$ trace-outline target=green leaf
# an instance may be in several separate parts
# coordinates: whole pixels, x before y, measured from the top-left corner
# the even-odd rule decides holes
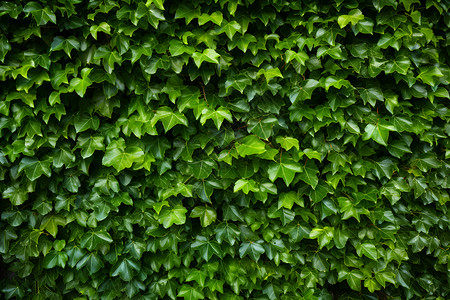
[[[172,226],[173,224],[180,225],[184,224],[186,221],[186,215],[187,209],[180,205],[174,205],[176,206],[170,208],[164,207],[161,211],[158,218],[159,223],[163,225],[165,227],[163,228],[168,228]]]
[[[243,139],[236,143],[236,149],[239,155],[243,157],[250,155],[261,154],[265,152],[265,143],[258,138],[258,137],[254,135],[250,135],[243,138]]]
[[[294,147],[295,148],[299,151],[300,150],[299,146],[299,142],[297,139],[290,137],[285,137],[277,136],[276,138],[276,142],[280,144],[282,148],[288,151],[292,148]]]
[[[219,60],[220,56],[214,49],[206,49],[202,52],[204,53],[196,52],[192,53],[192,57],[198,69],[201,65],[204,61],[215,64],[219,64]]]
[[[163,124],[166,133],[168,131],[175,126],[179,124],[181,124],[185,126],[188,126],[188,121],[186,117],[182,114],[179,112],[173,112],[173,111],[170,107],[164,106],[158,109],[155,114],[151,121],[152,126],[153,125],[157,123],[155,122],[161,121]]]
[[[64,252],[60,252],[53,250],[55,251],[52,251],[46,255],[43,261],[43,267],[49,269],[53,268],[56,266],[60,266],[58,267],[64,268],[66,264],[68,259],[68,255]]]
[[[40,229],[43,230],[45,229],[48,233],[50,233],[55,239],[58,232],[58,226],[64,226],[66,222],[64,218],[60,216],[52,215],[46,215],[41,222]]]
[[[303,171],[302,166],[297,162],[291,159],[286,158],[282,158],[280,162],[273,162],[269,165],[268,172],[269,179],[273,182],[278,178],[282,178],[288,187],[294,178],[295,174]]]
[[[318,168],[312,160],[308,160],[303,170],[298,176],[304,182],[309,185],[315,190],[317,185],[319,181],[317,175],[319,172]]]
[[[262,243],[262,241],[252,242],[254,241],[250,241],[248,242],[243,242],[240,247],[239,250],[239,254],[241,258],[245,257],[247,255],[252,259],[255,261],[258,261],[261,255],[265,252],[264,248],[261,243]]]
[[[90,251],[97,249],[101,246],[103,245],[107,245],[113,242],[113,240],[108,232],[104,230],[100,229],[101,230],[94,231],[90,231],[83,234],[81,238],[80,245],[82,248],[86,248]]]
[[[97,40],[97,34],[99,31],[108,34],[109,36],[111,32],[111,28],[109,24],[105,22],[101,22],[99,25],[92,25],[89,30],[94,39]]]
[[[137,147],[126,147],[125,142],[121,137],[120,139],[112,141],[106,148],[106,151],[104,155],[102,160],[102,164],[106,166],[110,166],[114,167],[118,172],[126,168],[130,168],[134,162],[141,163],[144,158],[144,153],[141,148]]]
[[[311,99],[313,91],[318,87],[320,86],[319,81],[312,79],[308,79],[301,82],[300,86],[294,86],[291,91],[289,97],[292,104],[294,104],[298,102],[299,101],[303,101],[309,99]]]
[[[26,175],[29,180],[34,181],[44,174],[48,177],[50,177],[52,173],[50,167],[51,161],[47,160],[43,161],[40,161],[36,158],[24,157],[19,164],[19,168],[18,169],[20,173],[23,169]]]
[[[208,119],[212,119],[218,130],[219,130],[222,124],[225,119],[231,123],[233,122],[233,118],[231,112],[226,108],[222,106],[221,106],[216,110],[215,110],[209,107],[207,107],[202,111],[202,115],[200,119],[200,124],[204,125]]]
[[[193,300],[204,299],[204,295],[201,289],[193,287],[189,285],[185,284],[183,284],[180,290],[177,295],[177,297],[182,297],[186,300]]]
[[[90,276],[91,275],[97,272],[104,267],[103,261],[102,260],[99,256],[94,253],[88,253],[80,260],[79,261],[76,266],[77,270],[81,269],[82,267],[86,267],[89,272]]]
[[[81,156],[85,159],[93,155],[93,154],[96,150],[103,151],[105,148],[104,141],[104,137],[99,135],[90,136],[86,135],[80,135],[77,140],[78,148],[81,148]]]
[[[81,45],[76,38],[68,38],[66,39],[62,37],[58,36],[56,36],[53,40],[52,45],[51,43],[50,51],[57,51],[62,50],[66,53],[69,58],[71,58],[71,52],[74,48],[76,51],[80,51],[80,49]]]
[[[111,275],[112,277],[119,276],[122,280],[127,281],[131,281],[133,277],[134,273],[133,270],[134,270],[139,273],[140,269],[140,265],[138,261],[136,259],[132,258],[124,258],[119,262],[118,262],[112,267],[111,271]]]
[[[193,209],[190,215],[190,217],[195,218],[200,218],[200,222],[202,227],[206,227],[210,225],[216,220],[217,216],[217,214],[215,210],[211,207],[209,207],[205,205],[206,206],[198,206]]]
[[[71,79],[70,84],[70,88],[71,90],[75,90],[77,94],[81,97],[84,97],[88,87],[93,83],[88,77],[90,73],[93,70],[90,68],[83,68],[81,72],[81,78],[75,78]]]
[[[283,76],[278,68],[272,68],[268,69],[260,69],[257,74],[257,78],[259,78],[260,75],[264,75],[267,83],[273,78],[278,77],[284,78],[283,77]]]
[[[237,238],[238,241],[239,240],[240,232],[238,227],[234,224],[226,222],[222,222],[224,223],[219,224],[214,230],[216,234],[216,238],[219,243],[222,243],[222,240],[228,242],[232,247],[235,243]]]
[[[225,19],[222,23],[222,27],[221,25],[217,30],[216,28],[217,34],[225,33],[229,39],[229,40],[233,40],[235,33],[241,30],[241,25],[237,22],[233,20],[234,21],[227,22]]]
[[[5,36],[2,36],[0,39],[0,60],[3,64],[4,62],[4,60],[7,53],[8,52],[11,50],[11,46],[8,40]]]
[[[273,130],[274,125],[278,123],[278,119],[274,117],[268,117],[264,119],[251,119],[248,123],[248,125],[247,130],[252,133],[256,134],[259,138],[266,140],[271,136],[272,136]]]
[[[363,254],[364,255],[369,258],[373,260],[378,261],[378,255],[377,250],[375,245],[371,243],[364,243],[362,244],[357,244],[356,248],[357,252],[357,253],[361,258]]]
[[[304,66],[306,65],[305,63],[309,58],[309,57],[306,53],[302,51],[298,52],[295,52],[291,50],[286,50],[285,55],[286,64],[293,60],[295,60],[300,64]]]
[[[359,9],[354,9],[350,11],[348,15],[342,15],[338,17],[338,23],[341,28],[345,27],[349,23],[351,22],[353,26],[357,24],[360,21],[364,19],[364,15],[362,13]]]
[[[201,26],[210,21],[214,23],[219,26],[220,26],[223,20],[223,16],[222,12],[218,11],[214,12],[210,15],[204,13],[198,17],[198,22],[199,26]]]
[[[387,144],[389,136],[389,131],[395,131],[395,127],[382,119],[381,119],[374,125],[375,124],[370,124],[366,125],[364,134],[363,135],[362,139],[365,140],[371,139],[378,143],[382,145],[387,146]]]
[[[74,121],[74,126],[77,133],[78,133],[91,129],[95,131],[99,128],[100,122],[99,118],[96,116],[91,116],[87,114],[81,114],[83,115],[79,115],[75,116]]]
[[[347,280],[348,285],[349,283],[350,288],[356,291],[360,291],[361,289],[361,280],[365,279],[363,273],[359,270],[352,270],[352,271],[348,273],[346,278]]]
[[[319,247],[322,248],[327,245],[333,240],[334,234],[334,228],[330,227],[326,227],[322,228],[315,228],[311,230],[309,238],[314,239],[318,239]]]
[[[198,179],[204,179],[208,178],[212,171],[214,169],[218,166],[217,165],[214,161],[210,159],[205,159],[207,160],[200,160],[190,163],[191,169],[192,167],[194,177]]]
[[[33,2],[29,2],[24,6],[23,10],[27,15],[31,13],[36,21],[37,25],[40,26],[46,25],[49,22],[56,24],[56,16],[52,10],[51,11],[49,7],[45,6],[43,9],[41,5],[37,3],[32,1]]]
[[[222,251],[218,243],[213,240],[209,240],[206,238],[202,236],[197,236],[195,242],[191,244],[192,249],[198,250],[199,251],[201,256],[205,261],[209,261],[214,253],[216,255],[220,258],[222,257]]]

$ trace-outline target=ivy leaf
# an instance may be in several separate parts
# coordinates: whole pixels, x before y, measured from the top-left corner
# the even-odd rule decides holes
[[[7,52],[11,50],[11,46],[8,40],[5,36],[2,36],[0,39],[0,60],[3,64],[4,62],[5,57],[7,53]]]
[[[71,51],[74,49],[79,52],[81,45],[76,38],[68,38],[66,39],[62,37],[58,36],[56,36],[53,40],[52,45],[51,43],[50,51],[55,51],[62,50],[66,53],[69,58],[71,58]]]
[[[168,131],[175,126],[179,124],[181,124],[185,126],[188,126],[188,121],[186,117],[184,115],[179,112],[173,112],[173,111],[170,107],[164,106],[158,109],[155,114],[151,121],[151,124],[155,125],[157,121],[161,121],[163,124],[166,133]]]
[[[226,222],[222,222],[224,223],[219,224],[214,230],[216,234],[216,238],[219,243],[222,243],[222,241],[226,241],[227,242],[232,246],[235,244],[236,240],[239,240],[240,232],[238,227],[234,224]]]
[[[315,190],[317,185],[319,181],[317,174],[319,171],[317,167],[313,161],[312,160],[308,160],[302,172],[298,175],[300,179],[310,186]]]
[[[86,248],[90,251],[91,251],[98,248],[99,246],[103,245],[107,245],[113,242],[113,240],[108,232],[104,230],[98,230],[96,231],[92,231],[84,233],[81,238],[80,245],[82,248]]]
[[[292,91],[289,96],[291,103],[294,104],[298,102],[299,101],[303,101],[309,99],[311,99],[313,91],[318,87],[320,86],[319,81],[312,79],[308,79],[303,81],[302,82],[297,88],[297,86],[293,87]]]
[[[169,52],[170,52],[172,56],[178,56],[183,54],[186,53],[190,55],[191,55],[195,52],[195,48],[191,46],[187,45],[185,45],[182,41],[174,39],[172,39],[169,43]]]
[[[198,69],[201,65],[204,61],[215,64],[219,64],[219,60],[220,56],[214,49],[206,49],[202,52],[204,53],[195,52],[191,55]]]
[[[202,236],[197,236],[195,242],[191,244],[192,249],[198,250],[199,251],[201,256],[205,261],[209,261],[214,253],[216,255],[220,258],[222,257],[222,252],[220,247],[218,243],[213,240],[209,240],[206,238]]]
[[[44,174],[48,177],[50,177],[52,173],[50,167],[51,161],[48,160],[40,161],[36,158],[24,157],[19,164],[19,168],[18,169],[20,173],[23,169],[26,175],[29,180],[34,181]]]
[[[374,244],[370,243],[365,243],[361,244],[358,244],[356,248],[357,252],[360,257],[363,255],[364,255],[373,260],[377,261],[378,259],[378,255],[377,250]]]
[[[68,255],[64,252],[61,252],[53,250],[45,256],[43,263],[43,267],[49,269],[56,267],[54,266],[60,266],[58,267],[64,268],[66,264],[68,259]]]
[[[233,122],[233,118],[231,112],[226,108],[222,106],[221,106],[216,110],[215,110],[209,107],[207,107],[202,111],[202,115],[200,119],[200,124],[204,125],[208,119],[212,119],[218,130],[219,130],[222,124],[225,119],[231,123]]]
[[[217,216],[217,214],[215,210],[211,207],[209,207],[205,205],[206,206],[198,206],[193,209],[190,215],[190,217],[195,218],[200,218],[200,222],[202,227],[206,227],[210,225],[216,220]]]
[[[93,154],[96,150],[103,151],[105,148],[104,141],[104,137],[100,135],[95,135],[91,136],[87,135],[80,135],[77,140],[78,148],[81,148],[81,156],[85,159],[93,155]]]
[[[257,262],[258,261],[260,257],[265,251],[264,247],[262,245],[262,240],[254,242],[253,241],[245,242],[242,243],[239,249],[239,254],[241,258],[245,257],[247,255],[252,259]]]
[[[136,259],[132,258],[124,258],[119,262],[118,262],[112,267],[111,271],[111,275],[112,277],[119,276],[122,280],[127,281],[131,281],[133,277],[133,269],[137,272],[141,271],[140,270],[140,265],[138,261]]]
[[[77,270],[81,269],[82,267],[86,267],[90,275],[91,275],[97,272],[104,267],[104,264],[102,260],[99,256],[94,253],[88,253],[78,262],[76,266]]]
[[[292,62],[290,61],[295,60],[300,64],[304,66],[307,64],[305,64],[309,57],[304,51],[297,52],[290,50],[286,50],[285,55],[286,64],[287,63]]]
[[[161,211],[158,218],[159,223],[163,225],[165,227],[163,228],[168,228],[172,226],[173,224],[180,225],[184,224],[186,221],[186,215],[187,209],[180,205],[176,205],[176,206],[170,208],[164,207]]]
[[[126,147],[125,142],[121,137],[120,139],[112,141],[107,147],[104,155],[102,160],[102,164],[106,166],[110,166],[114,167],[118,172],[126,168],[130,168],[134,162],[141,163],[144,157],[144,152],[138,147]]]
[[[204,295],[201,289],[200,288],[196,288],[186,284],[183,284],[178,294],[177,293],[177,297],[182,297],[186,300],[193,300],[204,299]]]
[[[96,116],[91,116],[87,114],[81,114],[83,115],[79,115],[75,116],[74,121],[74,126],[77,133],[79,133],[85,131],[89,129],[96,130],[99,128],[100,122],[99,118]]]
[[[36,21],[37,25],[40,26],[46,25],[49,21],[55,24],[56,24],[56,16],[52,10],[51,11],[49,7],[45,6],[43,9],[41,5],[33,1],[30,1],[32,2],[28,2],[24,7],[23,10],[27,15],[31,13]]]
[[[341,28],[343,28],[348,25],[347,24],[351,22],[354,27],[359,21],[360,21],[364,19],[364,15],[362,13],[359,9],[354,9],[350,11],[348,15],[342,15],[338,17],[338,23]]]
[[[251,119],[248,123],[248,125],[247,130],[252,133],[256,134],[259,138],[266,140],[272,135],[273,127],[274,125],[278,123],[278,119],[274,117],[268,117],[264,119]]]
[[[278,178],[282,178],[288,187],[294,178],[295,173],[303,172],[303,169],[301,165],[293,160],[288,158],[282,158],[280,162],[273,162],[269,165],[268,172],[269,179],[273,182]]]
[[[233,40],[235,33],[241,30],[241,25],[237,22],[235,21],[231,21],[229,22],[225,20],[222,22],[222,26],[221,26],[216,30],[218,34],[225,33],[229,39],[229,40]]]
[[[198,17],[198,22],[199,26],[201,26],[210,21],[214,23],[220,27],[223,20],[223,16],[222,12],[218,11],[215,12],[214,12],[210,15],[204,13]]]
[[[64,226],[66,222],[64,218],[60,216],[52,215],[46,215],[41,222],[40,229],[43,230],[45,229],[48,233],[49,232],[55,239],[58,231],[58,226]]]
[[[236,149],[239,155],[243,157],[250,155],[259,154],[261,154],[265,152],[265,143],[258,138],[258,137],[254,135],[249,135],[251,136],[247,136],[237,143]]]
[[[365,127],[365,131],[363,135],[362,139],[365,140],[371,139],[378,143],[382,145],[387,146],[387,142],[389,137],[389,131],[395,131],[395,130],[394,126],[385,121],[381,119],[375,125],[373,124],[369,124]]]
[[[213,169],[217,167],[216,163],[212,160],[211,159],[208,159],[204,160],[198,160],[192,163],[190,163],[191,169],[192,167],[194,177],[198,179],[204,179],[208,178],[211,173]]]
[[[71,79],[70,83],[70,87],[71,89],[76,91],[76,92],[80,97],[84,97],[88,87],[93,83],[88,77],[90,73],[93,70],[90,68],[83,68],[81,72],[81,78],[75,78]]]

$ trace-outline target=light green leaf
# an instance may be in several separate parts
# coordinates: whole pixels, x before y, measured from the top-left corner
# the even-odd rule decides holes
[[[254,135],[249,135],[251,136],[247,136],[238,142],[236,144],[236,149],[239,155],[243,157],[250,155],[259,154],[261,154],[265,152],[265,143],[258,138],[258,137]]]
[[[288,151],[293,147],[297,149],[298,150],[300,150],[299,146],[299,142],[297,139],[290,137],[285,137],[277,136],[276,138],[276,142],[280,144],[282,148]]]
[[[183,297],[184,299],[185,300],[193,300],[204,299],[204,295],[201,289],[200,288],[196,288],[186,284],[183,284],[178,294],[177,293],[177,297]]]
[[[89,74],[92,70],[92,68],[83,68],[81,72],[81,78],[72,78],[69,85],[71,90],[75,90],[77,94],[81,97],[84,97],[88,87],[94,83],[88,78]]]
[[[186,221],[186,217],[187,209],[180,205],[176,205],[176,206],[170,208],[164,207],[161,211],[158,218],[159,223],[163,225],[165,227],[163,228],[168,228],[172,226],[173,224],[180,225],[184,224]]]
[[[141,148],[137,147],[126,147],[125,142],[122,138],[112,141],[107,147],[104,155],[102,160],[102,164],[106,166],[113,166],[118,172],[126,168],[130,168],[134,162],[139,163],[143,161],[144,157],[144,153]]]
[[[364,15],[362,13],[359,9],[354,9],[350,11],[348,15],[342,15],[338,17],[338,23],[341,28],[345,27],[349,23],[351,22],[353,26],[357,24],[360,21],[364,19]]]
[[[40,230],[44,230],[44,229],[49,233],[50,233],[55,239],[58,232],[58,226],[64,226],[66,223],[65,218],[55,215],[46,215],[41,222],[40,229]]]
[[[218,130],[219,130],[222,124],[225,119],[231,123],[233,122],[233,118],[231,112],[226,108],[222,106],[221,106],[216,110],[215,110],[209,107],[204,108],[202,112],[202,115],[200,119],[200,124],[204,125],[208,119],[212,119]]]
[[[151,121],[152,126],[153,125],[157,123],[155,122],[161,121],[163,124],[165,131],[166,132],[175,126],[179,124],[181,124],[185,126],[188,126],[188,121],[186,117],[181,113],[177,111],[178,112],[173,112],[173,111],[170,107],[164,106],[163,107],[159,107]]]

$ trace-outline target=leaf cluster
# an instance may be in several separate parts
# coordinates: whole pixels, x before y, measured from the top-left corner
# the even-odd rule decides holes
[[[359,1],[197,0],[189,1],[149,0],[75,0],[21,1],[0,1],[0,254],[1,258],[0,293],[6,299],[329,299],[446,299],[450,298],[450,160],[450,52],[450,3],[446,0],[363,0]]]

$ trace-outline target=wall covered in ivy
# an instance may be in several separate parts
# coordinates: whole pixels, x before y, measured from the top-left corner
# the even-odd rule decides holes
[[[449,94],[450,4],[448,0],[293,1],[289,0],[147,0],[63,0],[31,1],[0,1],[0,278],[1,297],[8,299],[361,299],[448,299],[450,295],[450,99]]]

